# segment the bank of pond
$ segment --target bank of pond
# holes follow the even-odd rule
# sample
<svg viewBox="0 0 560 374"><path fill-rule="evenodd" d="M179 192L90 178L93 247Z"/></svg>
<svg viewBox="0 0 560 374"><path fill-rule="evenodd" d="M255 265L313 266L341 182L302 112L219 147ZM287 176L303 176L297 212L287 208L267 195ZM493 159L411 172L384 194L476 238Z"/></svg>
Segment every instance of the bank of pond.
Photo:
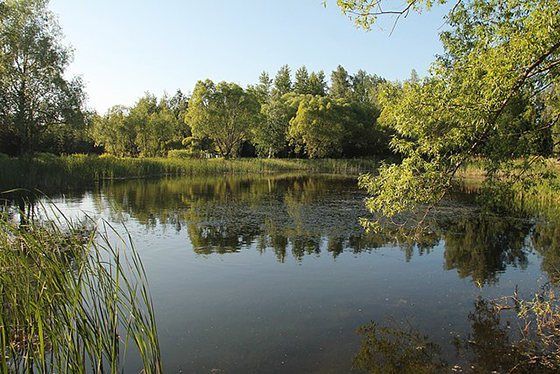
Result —
<svg viewBox="0 0 560 374"><path fill-rule="evenodd" d="M47 262L56 265L56 276L3 279L3 319L2 344L8 354L2 363L7 370L33 368L34 372L51 372L55 364L70 368L102 363L104 370L184 372L265 373L304 372L417 372L557 372L559 365L557 323L560 315L554 293L560 269L560 227L552 206L538 214L539 204L523 200L508 213L492 214L483 211L475 200L479 190L475 183L459 185L439 207L426 231L419 235L413 226L386 224L379 233L366 233L359 223L359 217L374 218L364 208L365 193L356 187L356 177L291 172L287 174L251 174L189 175L125 180L111 179L45 196L4 194L3 249L10 248L0 265L5 270L15 266L14 256L31 271ZM65 281L67 297L42 299L60 278ZM20 317L15 301L23 288L31 301ZM87 277L102 276L102 290L91 277L81 281L84 260L93 270ZM81 249L71 256L53 248L70 246ZM56 321L52 337L41 331L52 321ZM66 354L61 344L69 336L75 339ZM105 332L93 341L95 327ZM141 325L130 324L138 314ZM121 298L110 298L116 288ZM122 352L128 340L128 355ZM40 319L44 305L47 315ZM109 337L118 332L118 341Z"/></svg>

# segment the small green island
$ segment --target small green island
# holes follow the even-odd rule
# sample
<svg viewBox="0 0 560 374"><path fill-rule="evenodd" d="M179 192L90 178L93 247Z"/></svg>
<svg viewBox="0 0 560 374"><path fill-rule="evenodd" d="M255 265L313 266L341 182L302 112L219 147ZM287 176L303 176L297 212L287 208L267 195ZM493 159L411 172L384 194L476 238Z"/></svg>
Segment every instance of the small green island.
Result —
<svg viewBox="0 0 560 374"><path fill-rule="evenodd" d="M205 4L161 4L157 10L142 4L71 5L67 0L0 0L0 373L429 373L557 373L560 369L560 191L560 2L547 0L406 1L400 5L380 0L326 1L323 22L320 5L222 3L209 13ZM408 22L417 25L436 11L444 15L437 33L440 43L427 68L394 78L357 68L363 48L349 40L388 31L396 34ZM148 89L171 73L165 67L184 47L170 43L187 39L192 44L190 70L209 72L220 79L197 76L192 86L156 95ZM314 25L333 23L327 55L340 57L337 66L295 63L319 42L318 31L297 39L288 26L277 29L287 9L298 33L312 10ZM140 89L133 105L106 101L118 95L119 81L99 91L105 60L119 75L136 74ZM294 49L282 51L290 65L278 60L273 74L259 68L250 84L228 72L245 71L276 57L263 43L264 36L277 49L289 38ZM278 14L235 24L230 31L239 44L226 48L216 36L217 22L273 9ZM178 39L175 15L198 13L190 21L198 31ZM89 59L99 64L98 82L73 68ZM124 35L130 43L101 57L102 45ZM141 48L146 59L125 67L119 60ZM143 19L155 23L133 38L127 28ZM84 59L68 39L85 40L91 49ZM97 33L87 33L87 16L99 17ZM392 60L392 50L378 49L376 58L403 64ZM122 25L122 34L105 32L103 23ZM209 70L197 69L206 54L214 56ZM245 50L250 38L256 44L249 55ZM409 46L412 57L423 46ZM62 33L67 23L72 33Z"/></svg>

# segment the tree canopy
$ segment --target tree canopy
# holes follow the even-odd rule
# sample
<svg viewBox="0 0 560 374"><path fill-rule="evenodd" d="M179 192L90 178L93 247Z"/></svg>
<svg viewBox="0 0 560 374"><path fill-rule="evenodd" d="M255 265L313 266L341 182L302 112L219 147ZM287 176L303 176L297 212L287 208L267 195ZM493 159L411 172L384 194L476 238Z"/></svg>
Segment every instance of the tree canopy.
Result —
<svg viewBox="0 0 560 374"><path fill-rule="evenodd" d="M545 116L535 101L550 86L558 83L560 69L560 2L548 0L472 0L458 2L448 16L449 30L440 34L445 51L432 65L429 77L420 81L386 85L380 97L383 110L380 121L395 130L397 136L390 142L393 149L403 155L404 159L400 165L385 165L378 176L364 176L360 182L372 195L367 204L370 210L391 216L423 204L433 205L443 198L459 168L475 158L484 160L488 187L502 192L506 186L494 187L506 181L509 187L514 182L529 182L535 180L533 164L539 160L539 154L552 145L543 141L557 124L560 112L557 108ZM380 13L380 2L338 0L339 5L343 11L352 16L361 27L369 28ZM432 1L409 1L406 9L413 10L431 7Z"/></svg>
<svg viewBox="0 0 560 374"><path fill-rule="evenodd" d="M50 127L62 124L72 126L83 122L84 118L82 110L84 97L82 81L78 78L68 80L64 74L72 56L71 49L61 43L62 34L54 16L47 8L48 0L8 0L0 2L0 141L4 150L10 153L21 154L35 151L45 132Z"/></svg>
<svg viewBox="0 0 560 374"><path fill-rule="evenodd" d="M186 122L190 125L193 135L197 137L207 137L213 140L220 155L226 158L237 156L242 142L248 138L250 130L256 121L259 113L259 104L255 96L234 83L221 82L216 85L210 80L197 82L191 98L186 118Z"/></svg>

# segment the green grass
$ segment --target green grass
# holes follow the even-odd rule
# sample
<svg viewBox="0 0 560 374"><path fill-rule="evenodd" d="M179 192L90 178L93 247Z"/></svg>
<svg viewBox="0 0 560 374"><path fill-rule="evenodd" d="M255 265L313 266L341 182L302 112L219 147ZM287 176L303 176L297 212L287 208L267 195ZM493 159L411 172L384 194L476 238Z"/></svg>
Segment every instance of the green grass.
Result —
<svg viewBox="0 0 560 374"><path fill-rule="evenodd" d="M550 220L560 221L560 165L557 160L549 159L542 159L541 162L535 164L530 171L532 177L523 183L513 183L505 179L490 189L490 193L487 198L498 204L491 204L492 207L501 208L535 216L541 216ZM478 193L483 192L485 186L485 173L483 167L483 162L479 161L468 164L461 169L458 176L462 181L462 188L468 191Z"/></svg>
<svg viewBox="0 0 560 374"><path fill-rule="evenodd" d="M72 155L59 157L48 154L39 154L31 158L0 158L0 191L15 188L43 189L63 188L73 186L80 186L105 179L132 178L138 178L163 175L210 175L232 173L238 174L288 172L296 171L303 172L314 172L340 174L356 174L373 170L379 165L377 160L348 159L317 159L313 160L295 159L236 159L232 160L216 159L149 158L118 158L110 156L102 156Z"/></svg>
<svg viewBox="0 0 560 374"><path fill-rule="evenodd" d="M30 223L24 219L18 222L4 213L0 218L0 340L0 373L118 373L123 371L127 354L133 347L142 359L144 373L161 373L160 351L153 308L142 263L132 247L119 249L110 243L109 236L116 236L110 227L105 227L109 232L98 232L95 227L72 224L64 218L36 223ZM52 216L61 214L53 208Z"/></svg>

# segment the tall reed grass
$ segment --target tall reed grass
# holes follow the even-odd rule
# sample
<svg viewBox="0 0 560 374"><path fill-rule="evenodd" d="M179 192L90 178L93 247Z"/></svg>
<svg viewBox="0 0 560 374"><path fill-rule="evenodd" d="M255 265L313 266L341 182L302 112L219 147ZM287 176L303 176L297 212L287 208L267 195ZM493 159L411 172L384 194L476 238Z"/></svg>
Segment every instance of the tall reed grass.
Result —
<svg viewBox="0 0 560 374"><path fill-rule="evenodd" d="M74 224L53 207L51 217L59 217L37 223L22 219L18 224L13 216L4 213L0 219L0 373L118 373L124 370L128 351L141 356L143 373L161 373L160 351L154 312L143 266L133 247L125 250L112 244L111 237L118 237L110 226L103 224L103 232L92 225ZM121 238L124 244L128 238Z"/></svg>
<svg viewBox="0 0 560 374"><path fill-rule="evenodd" d="M354 159L345 160L333 159L319 159L315 160L295 159L236 159L232 160L216 159L151 158L118 158L106 155L101 156L79 155L72 155L59 157L48 154L38 154L34 157L22 158L12 158L4 157L0 158L0 190L15 188L63 188L69 186L80 186L105 179L136 178L163 175L207 175L231 173L264 173L302 171L341 174L357 174L374 170L378 165L378 160Z"/></svg>

